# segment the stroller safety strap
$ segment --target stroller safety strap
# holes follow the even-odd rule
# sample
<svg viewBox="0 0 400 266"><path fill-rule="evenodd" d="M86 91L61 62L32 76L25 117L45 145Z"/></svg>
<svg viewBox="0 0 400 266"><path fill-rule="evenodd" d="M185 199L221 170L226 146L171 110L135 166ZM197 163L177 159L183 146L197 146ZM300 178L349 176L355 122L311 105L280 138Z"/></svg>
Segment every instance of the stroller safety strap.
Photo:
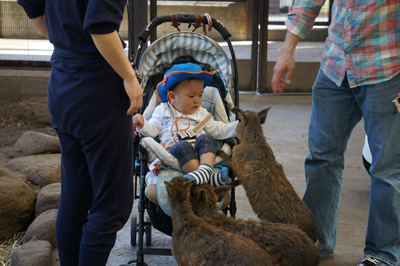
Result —
<svg viewBox="0 0 400 266"><path fill-rule="evenodd" d="M212 120L212 116L209 112L208 115L194 127L193 128L188 130L182 131L177 130L178 132L178 137L175 138L168 143L165 147L165 149L169 151L173 145L177 143L182 140L188 141L190 143L194 145L195 142L197 137L196 136L198 132L202 130L207 123ZM177 124L176 125L178 128Z"/></svg>

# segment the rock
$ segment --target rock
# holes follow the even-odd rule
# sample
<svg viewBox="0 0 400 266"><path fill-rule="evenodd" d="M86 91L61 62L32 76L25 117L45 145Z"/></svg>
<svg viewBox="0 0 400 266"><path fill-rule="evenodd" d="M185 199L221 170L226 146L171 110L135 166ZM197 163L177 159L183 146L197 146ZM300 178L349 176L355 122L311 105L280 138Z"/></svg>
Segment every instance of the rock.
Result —
<svg viewBox="0 0 400 266"><path fill-rule="evenodd" d="M52 256L52 266L60 266L58 251L57 249L53 249Z"/></svg>
<svg viewBox="0 0 400 266"><path fill-rule="evenodd" d="M0 242L12 235L27 228L34 218L35 208L35 193L23 180L20 175L4 168L0 168Z"/></svg>
<svg viewBox="0 0 400 266"><path fill-rule="evenodd" d="M61 153L60 147L60 143L58 138L50 135L38 132L32 131L27 131L22 135L14 145L11 151L8 155L9 158L13 158L34 155L49 153Z"/></svg>
<svg viewBox="0 0 400 266"><path fill-rule="evenodd" d="M28 177L28 181L38 186L43 187L53 183L57 183L61 181L61 154L44 154L42 155L35 155L24 157L16 158L11 160L5 164L5 167L12 169L24 174Z"/></svg>
<svg viewBox="0 0 400 266"><path fill-rule="evenodd" d="M27 243L35 237L38 240L44 240L49 241L53 248L57 248L55 232L55 223L58 209L52 209L46 211L41 214L31 223L26 232L23 243Z"/></svg>
<svg viewBox="0 0 400 266"><path fill-rule="evenodd" d="M58 209L59 202L60 198L61 188L61 183L53 183L42 188L38 194L36 204L36 217L45 211L46 211L50 209Z"/></svg>
<svg viewBox="0 0 400 266"><path fill-rule="evenodd" d="M15 176L19 177L24 183L28 183L28 179L27 176L15 170L6 168L0 167L0 176L5 175L10 175L14 177Z"/></svg>
<svg viewBox="0 0 400 266"><path fill-rule="evenodd" d="M20 247L17 251L12 254L11 261L11 266L31 266L35 265L39 266L52 266L52 252L53 252L51 244L47 241L43 240L36 240L38 241L33 241L25 244Z"/></svg>

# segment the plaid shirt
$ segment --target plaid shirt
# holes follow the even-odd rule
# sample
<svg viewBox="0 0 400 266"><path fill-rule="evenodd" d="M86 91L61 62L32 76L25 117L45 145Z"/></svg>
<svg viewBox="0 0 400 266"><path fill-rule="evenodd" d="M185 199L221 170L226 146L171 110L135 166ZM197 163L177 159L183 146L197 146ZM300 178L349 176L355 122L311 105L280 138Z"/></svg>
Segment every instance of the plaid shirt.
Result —
<svg viewBox="0 0 400 266"><path fill-rule="evenodd" d="M363 85L376 84L389 80L400 72L400 0L334 0L332 20L328 30L329 34L325 44L325 51L322 58L321 69L329 78L339 86L346 75L351 88ZM306 37L312 29L313 23L319 12L325 0L296 0L291 8L286 23L288 30L302 39Z"/></svg>

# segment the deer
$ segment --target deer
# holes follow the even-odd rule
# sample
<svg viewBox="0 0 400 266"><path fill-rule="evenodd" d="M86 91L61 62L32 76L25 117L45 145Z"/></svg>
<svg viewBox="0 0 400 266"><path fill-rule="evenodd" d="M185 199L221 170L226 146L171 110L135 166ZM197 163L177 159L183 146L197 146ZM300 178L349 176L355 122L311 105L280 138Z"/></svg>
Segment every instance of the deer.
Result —
<svg viewBox="0 0 400 266"><path fill-rule="evenodd" d="M217 155L221 156L228 164L235 173L238 179L243 186L250 203L254 211L260 219L275 223L280 223L295 224L302 230L316 243L318 239L318 229L313 214L305 203L298 195L289 181L286 176L282 165L277 162L272 149L267 142L261 125L265 123L267 115L271 107L269 107L258 112L246 111L236 108L239 114L239 123L236 130L240 143L233 148L231 158L222 150L217 150Z"/></svg>
<svg viewBox="0 0 400 266"><path fill-rule="evenodd" d="M190 200L193 212L198 216L202 218L210 224L220 229L249 238L270 254L274 266L317 266L320 262L320 254L318 249L310 238L296 225L292 224L274 223L264 220L259 221L252 219L236 219L218 211L218 207L217 202L221 201L228 191L240 184L237 179L231 183L223 186L213 187L209 184L196 185L191 187L190 194Z"/></svg>
<svg viewBox="0 0 400 266"><path fill-rule="evenodd" d="M171 252L179 266L200 265L262 265L271 266L273 265L269 254L250 239L231 233L224 231L213 226L194 214L189 200L190 192L190 187L197 181L193 180L189 181L182 177L175 177L170 182L164 181L172 209L172 221L173 227Z"/></svg>

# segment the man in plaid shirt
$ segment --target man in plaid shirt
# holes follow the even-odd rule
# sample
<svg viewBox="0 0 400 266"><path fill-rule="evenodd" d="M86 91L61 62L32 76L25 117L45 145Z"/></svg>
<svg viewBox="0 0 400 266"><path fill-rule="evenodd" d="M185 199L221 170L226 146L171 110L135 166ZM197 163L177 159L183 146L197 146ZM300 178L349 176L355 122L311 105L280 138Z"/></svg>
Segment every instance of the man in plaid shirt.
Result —
<svg viewBox="0 0 400 266"><path fill-rule="evenodd" d="M400 0L334 0L332 19L319 72L313 87L313 95L312 110L309 131L309 145L310 153L305 161L305 170L307 186L304 196L304 200L315 216L320 234L318 246L323 260L333 256L336 238L339 203L344 164L344 155L351 132L362 117L372 156L372 164L370 169L371 181L370 210L365 242L364 258L358 266L396 266L400 264L400 141L400 114L394 115L392 101L400 91ZM325 1L321 0L296 0L288 15L286 23L288 31L278 60L274 68L272 87L274 92L283 92L284 84L289 84L295 64L293 54L299 40L304 39L312 29L313 23Z"/></svg>

